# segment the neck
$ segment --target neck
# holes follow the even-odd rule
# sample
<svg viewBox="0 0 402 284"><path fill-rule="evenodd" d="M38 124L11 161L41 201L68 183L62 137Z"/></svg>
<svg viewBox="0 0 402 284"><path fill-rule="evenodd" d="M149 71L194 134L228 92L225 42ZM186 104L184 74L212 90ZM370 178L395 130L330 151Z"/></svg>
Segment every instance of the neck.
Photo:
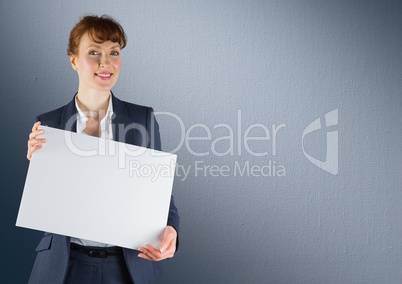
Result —
<svg viewBox="0 0 402 284"><path fill-rule="evenodd" d="M100 111L106 111L108 107L109 103L110 95L111 95L110 91L91 93L93 92L82 92L79 90L77 94L77 99L79 107L84 111L96 112L97 113Z"/></svg>

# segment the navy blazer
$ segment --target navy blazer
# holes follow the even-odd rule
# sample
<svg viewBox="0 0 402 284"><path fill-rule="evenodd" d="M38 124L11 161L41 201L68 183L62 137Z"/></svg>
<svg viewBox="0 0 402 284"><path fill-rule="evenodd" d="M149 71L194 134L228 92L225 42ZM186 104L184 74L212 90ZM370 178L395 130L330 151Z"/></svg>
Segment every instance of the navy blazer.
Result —
<svg viewBox="0 0 402 284"><path fill-rule="evenodd" d="M112 93L113 114L112 118L113 140L125 143L161 150L161 144L158 124L155 119L152 108L133 104L119 100ZM62 284L67 274L70 249L70 237L49 233L45 233L36 249L37 255L30 277L29 283L42 284L46 283L53 284ZM160 262L150 261L137 257L140 251L123 248L124 258L129 272L133 281L137 284L154 282L156 278L162 275L163 271ZM76 116L77 110L75 106L75 98L65 106L38 116L37 120L41 121L41 124L60 129L76 132ZM179 234L179 217L178 212L172 197L171 199L167 225L173 226Z"/></svg>

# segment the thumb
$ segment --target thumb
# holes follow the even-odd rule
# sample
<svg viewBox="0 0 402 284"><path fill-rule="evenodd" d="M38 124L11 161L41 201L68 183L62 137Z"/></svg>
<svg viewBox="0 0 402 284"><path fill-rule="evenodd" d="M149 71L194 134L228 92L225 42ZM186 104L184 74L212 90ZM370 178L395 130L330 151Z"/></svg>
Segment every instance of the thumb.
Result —
<svg viewBox="0 0 402 284"><path fill-rule="evenodd" d="M162 253L166 250L170 243L172 239L170 234L166 231L165 231L162 242L161 242L159 251Z"/></svg>

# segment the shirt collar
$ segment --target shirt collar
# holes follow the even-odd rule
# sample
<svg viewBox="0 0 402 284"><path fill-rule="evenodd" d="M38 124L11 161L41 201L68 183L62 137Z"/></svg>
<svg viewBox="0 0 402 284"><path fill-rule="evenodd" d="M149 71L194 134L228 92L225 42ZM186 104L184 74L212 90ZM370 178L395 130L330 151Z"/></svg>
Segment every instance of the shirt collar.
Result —
<svg viewBox="0 0 402 284"><path fill-rule="evenodd" d="M86 128L86 123L88 119L87 115L82 111L78 105L77 98L77 96L75 96L75 106L77 110L77 132L80 133ZM110 122L112 117L114 113L113 111L112 94L110 94L109 99L108 110L107 108L105 116L100 123L102 129L103 128L104 130L106 122Z"/></svg>

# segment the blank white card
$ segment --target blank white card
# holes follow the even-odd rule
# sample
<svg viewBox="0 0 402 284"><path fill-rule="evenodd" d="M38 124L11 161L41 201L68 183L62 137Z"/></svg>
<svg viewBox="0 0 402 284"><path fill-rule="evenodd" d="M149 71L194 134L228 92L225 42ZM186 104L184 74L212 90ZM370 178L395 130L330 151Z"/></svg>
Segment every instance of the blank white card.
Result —
<svg viewBox="0 0 402 284"><path fill-rule="evenodd" d="M136 249L148 243L159 249L161 234L166 227L177 156L171 154L131 145L47 127L39 126L46 132L41 136L47 140L42 149L35 152L31 158L16 224L17 226L100 242L127 248Z"/></svg>

